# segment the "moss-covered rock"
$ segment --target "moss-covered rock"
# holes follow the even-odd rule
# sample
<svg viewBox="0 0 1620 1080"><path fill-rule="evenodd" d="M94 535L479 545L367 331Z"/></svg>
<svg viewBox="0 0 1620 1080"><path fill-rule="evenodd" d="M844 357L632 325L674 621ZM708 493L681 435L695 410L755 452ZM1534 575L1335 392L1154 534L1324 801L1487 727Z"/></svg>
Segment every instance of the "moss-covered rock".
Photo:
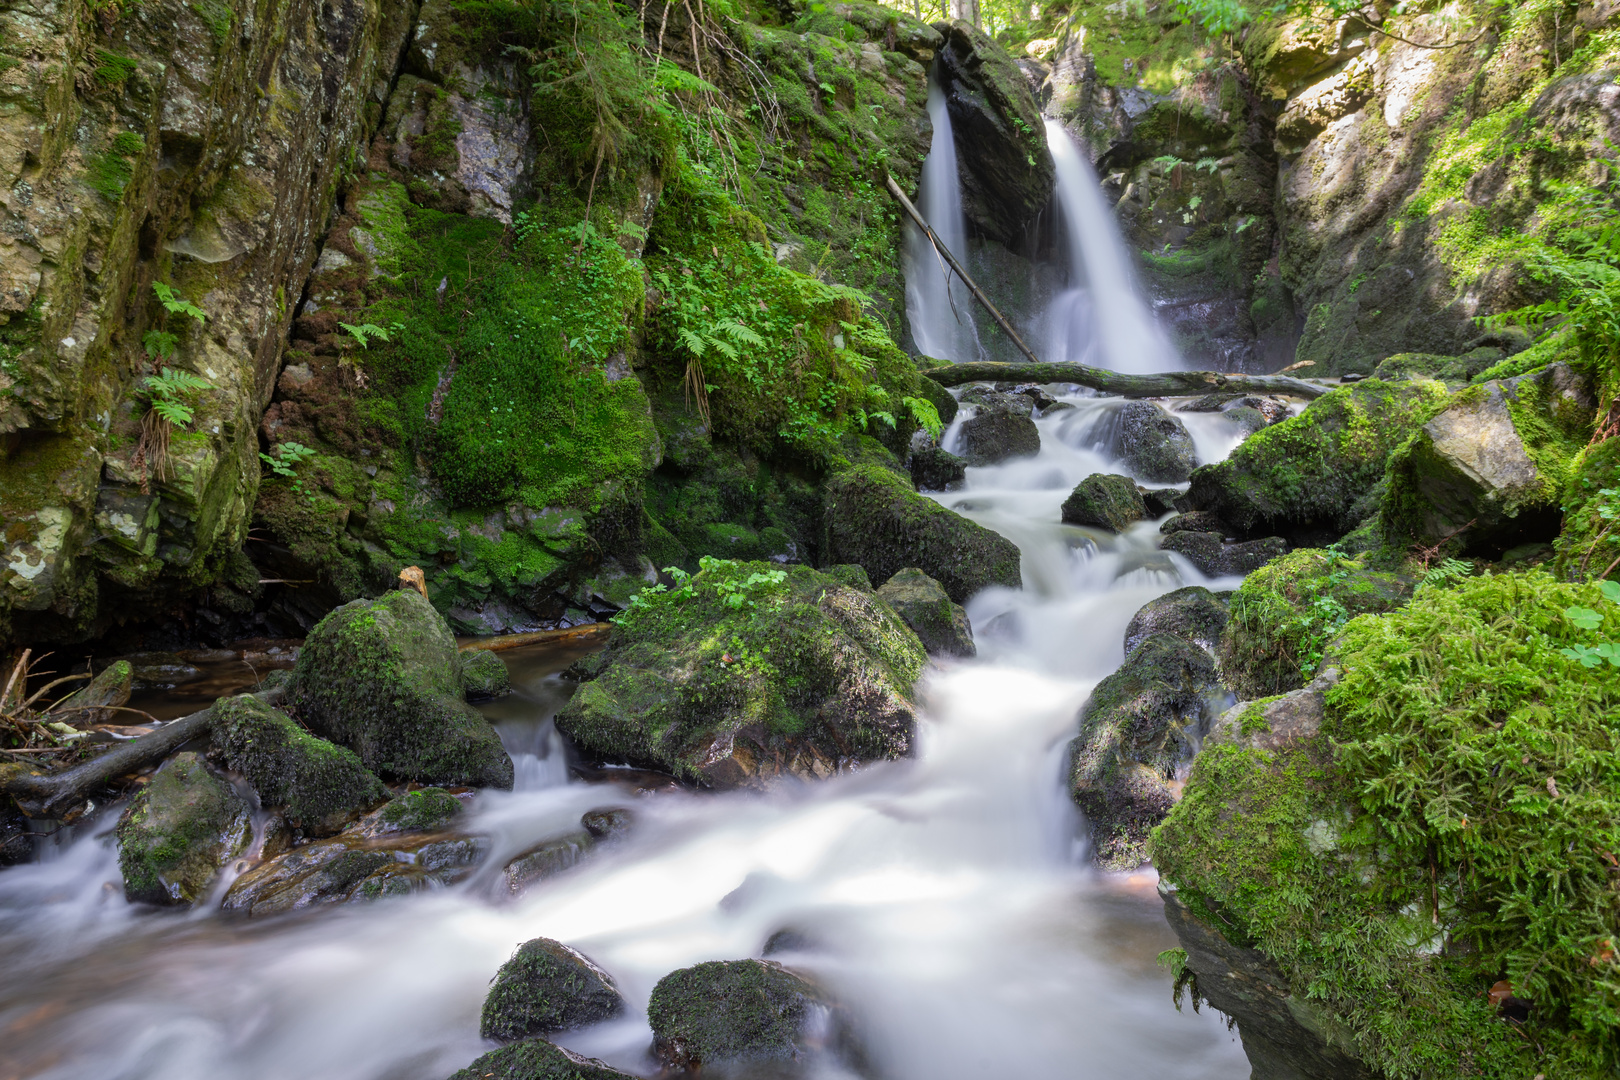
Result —
<svg viewBox="0 0 1620 1080"><path fill-rule="evenodd" d="M1376 569L1369 555L1350 558L1332 550L1299 549L1251 572L1230 600L1230 617L1220 638L1218 656L1224 681L1241 699L1253 699L1297 689L1313 676L1322 663L1329 643L1353 616L1386 612L1407 601L1414 581L1398 572Z"/></svg>
<svg viewBox="0 0 1620 1080"><path fill-rule="evenodd" d="M1194 644L1213 655L1229 617L1228 604L1203 586L1190 586L1170 592L1147 603L1131 619L1124 636L1124 652L1129 656L1149 635L1162 634L1172 636Z"/></svg>
<svg viewBox="0 0 1620 1080"><path fill-rule="evenodd" d="M927 657L919 639L887 606L865 591L808 568L709 560L704 570L672 592L648 596L622 616L607 649L586 664L590 678L556 717L557 727L588 755L662 769L690 782L724 788L764 785L781 776L824 777L860 762L905 756L911 749L915 718L911 694Z"/></svg>
<svg viewBox="0 0 1620 1080"><path fill-rule="evenodd" d="M469 1066L453 1074L448 1080L635 1080L633 1075L614 1069L598 1059L587 1058L538 1038L531 1038L502 1047L480 1056Z"/></svg>
<svg viewBox="0 0 1620 1080"><path fill-rule="evenodd" d="M553 939L537 938L524 943L498 971L482 1008L480 1031L484 1038L509 1041L586 1026L613 1018L624 1012L625 1004L611 977L583 954Z"/></svg>
<svg viewBox="0 0 1620 1080"><path fill-rule="evenodd" d="M223 865L244 850L253 837L249 807L225 779L212 772L197 754L185 751L169 760L137 794L118 822L119 865L124 879L124 893L130 901L166 905L191 904L203 896Z"/></svg>
<svg viewBox="0 0 1620 1080"><path fill-rule="evenodd" d="M1232 718L1233 738L1211 740L1194 764L1181 800L1153 836L1153 854L1164 880L1196 916L1235 945L1258 949L1280 967L1288 985L1303 988L1338 1043L1382 1075L1415 1077L1542 1075L1596 1078L1610 1072L1620 1035L1612 1020L1613 852L1620 759L1620 667L1583 665L1580 648L1620 638L1620 608L1591 585L1575 586L1532 571L1471 578L1452 589L1425 585L1403 609L1347 623L1333 650L1342 677L1322 692L1323 708L1315 724L1298 708L1285 717L1269 702L1256 702ZM1532 1007L1521 1023L1504 1022L1487 993L1501 980ZM1573 607L1596 612L1597 624L1565 614ZM1290 733L1273 729L1283 719L1298 726Z"/></svg>
<svg viewBox="0 0 1620 1080"><path fill-rule="evenodd" d="M1209 511L1194 511L1177 515L1164 522L1160 527L1161 534L1166 536L1183 531L1215 533L1224 537L1231 534L1232 530L1215 514Z"/></svg>
<svg viewBox="0 0 1620 1080"><path fill-rule="evenodd" d="M212 736L214 750L227 767L242 774L258 793L262 806L281 809L290 824L313 836L333 835L352 819L389 798L387 789L353 752L303 731L286 715L248 694L215 701Z"/></svg>
<svg viewBox="0 0 1620 1080"><path fill-rule="evenodd" d="M1204 575L1214 577L1248 574L1288 551L1288 543L1278 536L1238 543L1226 543L1220 532L1174 531L1161 542L1161 549L1183 555Z"/></svg>
<svg viewBox="0 0 1620 1080"><path fill-rule="evenodd" d="M117 660L96 674L90 683L72 693L52 707L51 712L64 721L79 727L85 727L111 719L115 708L126 705L131 695L133 682L133 668L127 660Z"/></svg>
<svg viewBox="0 0 1620 1080"><path fill-rule="evenodd" d="M1096 527L1121 532L1131 524L1147 517L1147 511L1141 494L1132 479L1114 474L1093 474L1083 480L1063 502L1060 513L1063 521L1070 524Z"/></svg>
<svg viewBox="0 0 1620 1080"><path fill-rule="evenodd" d="M703 963L665 975L654 988L648 1007L648 1018L654 1033L654 1053L666 1068L693 1068L754 1059L792 1059L800 1056L812 1008L824 1000L817 987L773 961L748 959Z"/></svg>
<svg viewBox="0 0 1620 1080"><path fill-rule="evenodd" d="M996 394L979 406L975 415L964 421L958 430L956 446L961 459L968 466L984 466L997 464L1012 458L1033 456L1040 451L1040 437L1038 429L1029 414L1028 402L1024 400L1022 408L1008 403L1008 395Z"/></svg>
<svg viewBox="0 0 1620 1080"><path fill-rule="evenodd" d="M1152 402L1130 400L1118 412L1118 447L1123 462L1139 479L1159 483L1181 483L1189 478L1197 464L1194 442L1181 420Z"/></svg>
<svg viewBox="0 0 1620 1080"><path fill-rule="evenodd" d="M873 580L886 581L903 568L916 567L941 583L953 601L960 603L992 584L1016 588L1021 584L1020 553L1011 541L914 492L904 480L887 471L868 466L849 470L831 479L825 488L823 560L830 563L850 562L862 565Z"/></svg>
<svg viewBox="0 0 1620 1080"><path fill-rule="evenodd" d="M1448 394L1438 382L1398 383L1368 380L1332 391L1314 401L1300 414L1248 437L1225 461L1201 467L1194 472L1186 498L1190 508L1213 511L1245 537L1276 533L1296 543L1324 543L1346 534L1373 511L1376 489L1391 454L1442 408Z"/></svg>
<svg viewBox="0 0 1620 1080"><path fill-rule="evenodd" d="M461 652L461 676L464 692L471 699L489 699L503 696L511 692L510 677L506 666L495 652L488 650L474 649Z"/></svg>
<svg viewBox="0 0 1620 1080"><path fill-rule="evenodd" d="M1165 818L1175 800L1170 784L1192 760L1199 741L1213 718L1212 699L1219 693L1214 662L1204 650L1187 640L1163 633L1146 636L1117 672L1100 682L1082 712L1079 735L1070 745L1069 791L1090 822L1094 861L1107 869L1129 869L1147 861L1146 844L1150 830Z"/></svg>
<svg viewBox="0 0 1620 1080"><path fill-rule="evenodd" d="M375 820L368 831L374 836L392 832L418 832L442 829L454 822L463 812L464 806L462 802L443 788L427 787L408 792L388 802L375 816Z"/></svg>
<svg viewBox="0 0 1620 1080"><path fill-rule="evenodd" d="M913 482L919 490L944 490L964 480L967 461L934 445L913 451L909 464Z"/></svg>
<svg viewBox="0 0 1620 1080"><path fill-rule="evenodd" d="M889 604L914 632L930 654L963 657L976 656L976 650L970 623L964 609L952 601L941 585L917 568L907 568L896 573L876 592L877 598Z"/></svg>
<svg viewBox="0 0 1620 1080"><path fill-rule="evenodd" d="M440 784L510 788L513 781L512 764L491 725L464 701L460 655L447 625L430 603L413 589L391 591L377 600L356 600L329 614L310 634L300 652L286 700L313 732L353 749L367 766L386 777Z"/></svg>

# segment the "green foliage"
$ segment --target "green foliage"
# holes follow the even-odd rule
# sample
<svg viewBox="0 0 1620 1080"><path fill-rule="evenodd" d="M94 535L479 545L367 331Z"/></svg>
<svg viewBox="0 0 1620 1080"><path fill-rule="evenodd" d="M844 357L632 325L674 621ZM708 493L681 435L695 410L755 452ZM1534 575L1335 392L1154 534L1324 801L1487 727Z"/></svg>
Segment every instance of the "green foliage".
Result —
<svg viewBox="0 0 1620 1080"><path fill-rule="evenodd" d="M704 555L699 560L701 578L695 579L679 567L666 567L663 572L676 582L677 587L669 592L662 583L642 590L632 598L628 607L611 619L616 625L632 628L667 614L672 607L699 599L701 590L706 590L710 598L718 600L722 608L733 611L757 608L758 601L786 582L786 570L753 570L745 576L730 573L741 565L738 561Z"/></svg>
<svg viewBox="0 0 1620 1080"><path fill-rule="evenodd" d="M261 453L260 458L271 470L274 475L281 477L294 477L296 466L305 459L314 455L315 450L295 442L283 442L275 445L269 454Z"/></svg>
<svg viewBox="0 0 1620 1080"><path fill-rule="evenodd" d="M201 323L206 321L206 314L201 308L182 297L168 283L161 281L153 281L153 290L163 307L166 313L184 315Z"/></svg>
<svg viewBox="0 0 1620 1080"><path fill-rule="evenodd" d="M112 88L121 87L138 68L138 62L131 58L123 56L98 48L95 53L97 65L92 73L92 77L101 87Z"/></svg>
<svg viewBox="0 0 1620 1080"><path fill-rule="evenodd" d="M86 158L86 181L98 194L114 204L120 201L124 190L133 177L134 161L145 149L145 141L138 133L125 131L114 137L106 151Z"/></svg>
<svg viewBox="0 0 1620 1080"><path fill-rule="evenodd" d="M1474 568L1472 564L1455 558L1447 558L1428 569L1423 575L1419 583L1422 587L1449 587L1455 585L1465 578L1472 575Z"/></svg>
<svg viewBox="0 0 1620 1080"><path fill-rule="evenodd" d="M375 340L386 342L391 340L388 330L373 323L367 323L355 325L340 321L338 325L345 331L363 348L367 348L370 341ZM401 324L395 323L394 329L401 329Z"/></svg>
<svg viewBox="0 0 1620 1080"><path fill-rule="evenodd" d="M176 354L179 339L177 334L153 328L142 336L143 348L148 358L155 360L169 360Z"/></svg>
<svg viewBox="0 0 1620 1080"><path fill-rule="evenodd" d="M1561 654L1577 661L1587 668L1597 667L1606 661L1612 666L1620 668L1620 641L1606 640L1595 645L1577 644L1560 650ZM1581 630L1590 631L1599 629L1605 623L1606 613L1577 605L1573 605L1565 609L1564 614L1569 621ZM1620 582L1605 580L1597 583L1601 594L1609 601L1620 604Z"/></svg>
<svg viewBox="0 0 1620 1080"><path fill-rule="evenodd" d="M163 368L158 375L146 377L142 384L142 392L150 399L152 411L173 425L183 427L190 424L194 414L194 399L197 392L211 386L207 380L189 372L178 369Z"/></svg>
<svg viewBox="0 0 1620 1080"><path fill-rule="evenodd" d="M190 7L209 29L217 44L223 46L229 39L234 16L230 8L220 0L192 0Z"/></svg>

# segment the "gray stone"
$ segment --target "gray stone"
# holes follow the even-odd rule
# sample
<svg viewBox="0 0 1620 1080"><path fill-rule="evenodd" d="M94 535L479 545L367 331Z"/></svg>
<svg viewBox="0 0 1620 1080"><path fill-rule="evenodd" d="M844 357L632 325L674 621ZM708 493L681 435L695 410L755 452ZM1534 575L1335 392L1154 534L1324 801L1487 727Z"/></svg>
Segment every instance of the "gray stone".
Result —
<svg viewBox="0 0 1620 1080"><path fill-rule="evenodd" d="M598 1059L588 1058L539 1038L531 1038L504 1046L483 1055L466 1068L454 1073L448 1080L638 1080L633 1075L614 1069Z"/></svg>
<svg viewBox="0 0 1620 1080"><path fill-rule="evenodd" d="M188 905L203 897L223 866L246 848L253 837L248 803L222 777L214 773L196 753L183 752L170 759L137 794L118 822L119 863L126 897L131 901L165 905Z"/></svg>
<svg viewBox="0 0 1620 1080"><path fill-rule="evenodd" d="M753 959L708 962L667 974L653 989L647 1015L654 1034L654 1054L667 1069L695 1069L750 1059L794 1059L802 1054L813 1007L824 1000L817 987L776 962Z"/></svg>
<svg viewBox="0 0 1620 1080"><path fill-rule="evenodd" d="M1179 483L1188 480L1197 463L1192 438L1180 420L1157 405L1144 401L1129 401L1119 411L1119 447L1124 464L1140 479L1160 483Z"/></svg>
<svg viewBox="0 0 1620 1080"><path fill-rule="evenodd" d="M496 974L482 1010L480 1032L484 1038L508 1041L573 1029L611 1019L625 1012L625 1003L610 975L581 953L560 942L543 937L524 942Z"/></svg>
<svg viewBox="0 0 1620 1080"><path fill-rule="evenodd" d="M1246 574L1288 551L1288 543L1277 536L1240 543L1226 544L1220 533L1181 531L1168 535L1162 543L1162 549L1183 555L1203 574L1212 577Z"/></svg>
<svg viewBox="0 0 1620 1080"><path fill-rule="evenodd" d="M929 446L913 452L910 461L910 471L914 483L919 490L944 490L964 480L967 461L936 446Z"/></svg>
<svg viewBox="0 0 1620 1080"><path fill-rule="evenodd" d="M1189 586L1166 594L1151 601L1138 610L1127 627L1124 639L1124 651L1128 656L1151 634L1168 634L1196 645L1212 655L1229 618L1228 605L1203 586Z"/></svg>
<svg viewBox="0 0 1620 1080"><path fill-rule="evenodd" d="M1147 510L1141 494L1132 479L1114 474L1092 474L1078 484L1061 506L1061 518L1065 523L1102 528L1121 533L1131 524L1147 517Z"/></svg>
<svg viewBox="0 0 1620 1080"><path fill-rule="evenodd" d="M1209 511L1191 511L1171 518L1160 526L1160 534L1167 535L1184 531L1217 533L1223 536L1231 535L1231 531L1221 520L1217 514Z"/></svg>
<svg viewBox="0 0 1620 1080"><path fill-rule="evenodd" d="M997 464L1011 458L1033 456L1041 449L1039 432L1027 409L1028 399L1020 398L1027 405L1024 412L998 401L980 405L976 414L963 422L958 431L959 456L967 466L983 466Z"/></svg>
<svg viewBox="0 0 1620 1080"><path fill-rule="evenodd" d="M907 568L897 572L877 592L877 597L888 603L916 634L930 654L963 657L977 655L970 623L964 609L953 601L939 583L919 569Z"/></svg>

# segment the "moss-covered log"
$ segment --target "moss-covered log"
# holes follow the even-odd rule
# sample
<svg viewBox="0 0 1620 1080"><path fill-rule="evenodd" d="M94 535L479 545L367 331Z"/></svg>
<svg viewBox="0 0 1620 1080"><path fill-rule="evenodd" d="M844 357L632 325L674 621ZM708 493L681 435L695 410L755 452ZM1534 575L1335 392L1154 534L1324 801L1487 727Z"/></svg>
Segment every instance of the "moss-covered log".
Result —
<svg viewBox="0 0 1620 1080"><path fill-rule="evenodd" d="M1280 375L1262 376L1208 372L1167 372L1151 374L1129 374L1067 363L1012 363L981 361L960 363L929 369L923 374L943 386L950 387L978 381L1033 383L1076 383L1105 393L1135 398L1194 395L1220 390L1242 393L1279 394L1310 399L1320 397L1334 387Z"/></svg>

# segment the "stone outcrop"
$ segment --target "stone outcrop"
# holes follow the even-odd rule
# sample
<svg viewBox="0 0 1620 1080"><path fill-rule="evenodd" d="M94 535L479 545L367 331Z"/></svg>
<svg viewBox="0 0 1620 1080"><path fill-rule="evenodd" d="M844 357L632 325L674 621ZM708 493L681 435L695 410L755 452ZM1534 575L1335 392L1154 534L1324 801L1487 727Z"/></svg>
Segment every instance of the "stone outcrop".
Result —
<svg viewBox="0 0 1620 1080"><path fill-rule="evenodd" d="M970 657L977 655L971 625L964 609L953 601L938 582L916 568L906 568L893 575L876 593L877 598L889 604L914 632L931 655Z"/></svg>

